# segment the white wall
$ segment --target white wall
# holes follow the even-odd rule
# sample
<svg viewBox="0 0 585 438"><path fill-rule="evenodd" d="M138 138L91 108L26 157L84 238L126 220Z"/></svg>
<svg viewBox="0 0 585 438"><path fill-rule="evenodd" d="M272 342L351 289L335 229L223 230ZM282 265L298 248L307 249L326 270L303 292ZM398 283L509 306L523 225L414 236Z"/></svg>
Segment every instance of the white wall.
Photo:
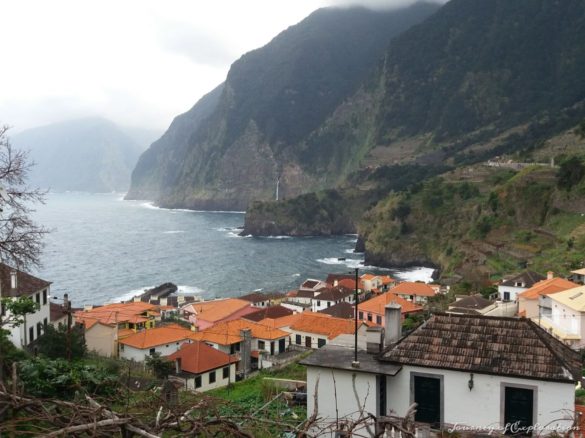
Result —
<svg viewBox="0 0 585 438"><path fill-rule="evenodd" d="M174 353L180 349L180 345L184 343L191 343L191 340L185 340L178 342L173 342L169 344L165 344L153 347L143 349L139 349L131 346L119 343L119 357L125 359L141 362L145 360L145 356L150 356L150 349L154 348L156 353L160 353L162 357L163 356L167 356Z"/></svg>
<svg viewBox="0 0 585 438"><path fill-rule="evenodd" d="M509 292L510 296L509 300L514 302L517 298L517 294L521 293L528 289L527 288L508 286L504 286L500 285L499 287L498 285L498 295L500 300L504 300L504 292Z"/></svg>
<svg viewBox="0 0 585 438"><path fill-rule="evenodd" d="M307 366L307 414L309 418L314 412L314 394L317 383L319 416L326 422L347 416L355 415L362 407L367 412L377 414L376 385L376 375L371 374Z"/></svg>
<svg viewBox="0 0 585 438"><path fill-rule="evenodd" d="M34 334L34 340L38 339L37 324L39 323L44 327L45 318L48 325L50 323L50 288L46 287L46 295L47 299L46 304L43 304L43 289L42 289L35 293L28 296L35 302L37 293L39 294L39 299L40 309L34 313L26 315L26 325L24 323L17 327L6 327L10 332L10 339L14 345L20 348L25 345L25 338L26 340L26 345L30 344L31 340L29 336L29 328L33 326ZM11 313L7 312L5 318L9 317ZM40 334L44 333L43 329Z"/></svg>
<svg viewBox="0 0 585 438"><path fill-rule="evenodd" d="M470 391L468 387L470 376L469 372L464 372L418 367L404 366L397 376L387 379L387 408L395 411L398 416L404 416L411 402L410 387L411 372L440 375L444 376L443 386L444 390L444 423L451 424L458 424L483 428L491 427L498 428L503 426L503 420L501 410L501 383L526 385L538 387L536 396L537 402L537 413L534 420L542 426L563 417L562 410L574 411L574 385L569 383L561 383L478 374L474 373L474 388ZM561 421L560 426L567 427L571 424L567 421Z"/></svg>
<svg viewBox="0 0 585 438"><path fill-rule="evenodd" d="M265 356L269 356L271 349L271 342L274 342L274 356L284 352L288 343L288 336L274 340L270 340L262 339L252 338L252 350L256 350L265 352ZM285 349L281 351L279 348L279 339L285 339ZM261 350L259 347L259 341L264 341L264 348Z"/></svg>
<svg viewBox="0 0 585 438"><path fill-rule="evenodd" d="M195 389L195 377L186 379L187 383L187 388L193 390L197 391L202 392L221 387L227 386L231 382L236 382L236 368L235 364L230 364L230 377L223 379L223 367L218 368L201 374L202 382L202 387ZM213 384L209 382L209 376L211 371L215 371L216 380Z"/></svg>
<svg viewBox="0 0 585 438"><path fill-rule="evenodd" d="M315 349L319 348L318 345L318 339L324 339L326 344L330 341L326 335L316 335L312 333L298 331L288 328L282 328L286 331L291 332L290 341L292 345L296 345L305 346L306 337L311 337L311 348ZM296 344L296 335L301 335L301 344Z"/></svg>

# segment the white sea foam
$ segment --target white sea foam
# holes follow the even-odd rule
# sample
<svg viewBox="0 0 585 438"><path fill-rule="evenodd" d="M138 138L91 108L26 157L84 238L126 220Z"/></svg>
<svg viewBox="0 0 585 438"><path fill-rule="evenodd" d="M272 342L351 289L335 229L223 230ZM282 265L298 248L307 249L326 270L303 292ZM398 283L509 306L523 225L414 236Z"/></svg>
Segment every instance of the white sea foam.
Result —
<svg viewBox="0 0 585 438"><path fill-rule="evenodd" d="M114 298L110 299L107 303L119 303L128 301L132 300L135 296L141 295L145 290L153 288L155 286L147 286L139 289L135 289L125 293L124 294Z"/></svg>
<svg viewBox="0 0 585 438"><path fill-rule="evenodd" d="M163 234L178 234L185 233L185 231L183 230L170 230L168 231L164 231Z"/></svg>
<svg viewBox="0 0 585 438"><path fill-rule="evenodd" d="M402 280L415 282L416 281L422 281L426 283L429 283L433 281L432 275L434 271L434 268L420 267L413 268L396 272L396 277Z"/></svg>
<svg viewBox="0 0 585 438"><path fill-rule="evenodd" d="M283 235L280 235L276 236L260 236L261 238L268 239L290 239L293 237L291 236Z"/></svg>
<svg viewBox="0 0 585 438"><path fill-rule="evenodd" d="M203 290L195 286L182 285L178 285L178 293L183 294L190 295L199 294L203 293Z"/></svg>
<svg viewBox="0 0 585 438"><path fill-rule="evenodd" d="M292 277L299 277L302 275L299 273L294 273L296 274L292 274Z"/></svg>

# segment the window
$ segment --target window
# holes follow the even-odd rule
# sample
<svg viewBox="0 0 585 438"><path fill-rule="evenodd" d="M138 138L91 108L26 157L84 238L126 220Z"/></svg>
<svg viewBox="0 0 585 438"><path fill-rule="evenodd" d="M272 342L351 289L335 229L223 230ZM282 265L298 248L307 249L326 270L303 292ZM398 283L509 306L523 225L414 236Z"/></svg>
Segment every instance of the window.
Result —
<svg viewBox="0 0 585 438"><path fill-rule="evenodd" d="M229 376L229 365L228 367L224 367L222 372L223 378L224 379L228 378Z"/></svg>
<svg viewBox="0 0 585 438"><path fill-rule="evenodd" d="M296 335L295 339L295 343L298 345L301 345L302 341L302 339L301 335Z"/></svg>
<svg viewBox="0 0 585 438"><path fill-rule="evenodd" d="M258 343L258 349L260 350L264 350L265 348L265 342L261 340L259 340Z"/></svg>
<svg viewBox="0 0 585 438"><path fill-rule="evenodd" d="M43 323L43 324L45 331L48 324L48 322L47 318L44 318Z"/></svg>
<svg viewBox="0 0 585 438"><path fill-rule="evenodd" d="M202 385L202 380L201 376L197 376L195 379L195 388L200 388Z"/></svg>
<svg viewBox="0 0 585 438"><path fill-rule="evenodd" d="M123 351L124 351L124 344L119 344L120 346L120 350Z"/></svg>
<svg viewBox="0 0 585 438"><path fill-rule="evenodd" d="M47 303L47 291L46 289L42 291L43 295L43 305L46 305Z"/></svg>
<svg viewBox="0 0 585 438"><path fill-rule="evenodd" d="M39 323L37 323L37 338L41 336L42 332L42 325L39 321Z"/></svg>
<svg viewBox="0 0 585 438"><path fill-rule="evenodd" d="M368 321L371 322L372 322L372 314L368 313L367 318Z"/></svg>
<svg viewBox="0 0 585 438"><path fill-rule="evenodd" d="M35 297L35 300L37 304L40 304L40 293L37 293Z"/></svg>
<svg viewBox="0 0 585 438"><path fill-rule="evenodd" d="M320 307L321 306L321 302L319 299L317 302L317 307Z"/></svg>
<svg viewBox="0 0 585 438"><path fill-rule="evenodd" d="M319 338L318 341L318 348L320 348L326 345L326 340L321 338Z"/></svg>
<svg viewBox="0 0 585 438"><path fill-rule="evenodd" d="M331 302L328 302L327 305L327 307L330 307L331 306Z"/></svg>
<svg viewBox="0 0 585 438"><path fill-rule="evenodd" d="M213 371L209 373L209 383L215 383L216 379L216 373L217 372Z"/></svg>
<svg viewBox="0 0 585 438"><path fill-rule="evenodd" d="M34 339L34 327L29 327L29 343L33 341Z"/></svg>
<svg viewBox="0 0 585 438"><path fill-rule="evenodd" d="M149 353L152 357L154 355L156 351L155 348L151 348L149 351Z"/></svg>
<svg viewBox="0 0 585 438"><path fill-rule="evenodd" d="M359 315L359 319L362 320L364 319L363 311L362 313L360 310Z"/></svg>
<svg viewBox="0 0 585 438"><path fill-rule="evenodd" d="M380 325L382 324L382 317L379 315L377 315L376 318L376 323Z"/></svg>

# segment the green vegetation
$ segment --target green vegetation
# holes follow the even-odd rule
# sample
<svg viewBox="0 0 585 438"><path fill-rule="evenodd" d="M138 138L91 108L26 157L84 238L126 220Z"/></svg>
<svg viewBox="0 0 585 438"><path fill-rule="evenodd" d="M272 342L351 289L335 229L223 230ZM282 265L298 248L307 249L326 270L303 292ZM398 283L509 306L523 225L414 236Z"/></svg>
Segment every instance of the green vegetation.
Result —
<svg viewBox="0 0 585 438"><path fill-rule="evenodd" d="M67 326L61 325L56 329L51 325L46 325L43 336L37 343L38 353L50 359L68 358L69 357L73 360L77 360L83 358L87 351L83 329L79 327L73 327L68 334Z"/></svg>

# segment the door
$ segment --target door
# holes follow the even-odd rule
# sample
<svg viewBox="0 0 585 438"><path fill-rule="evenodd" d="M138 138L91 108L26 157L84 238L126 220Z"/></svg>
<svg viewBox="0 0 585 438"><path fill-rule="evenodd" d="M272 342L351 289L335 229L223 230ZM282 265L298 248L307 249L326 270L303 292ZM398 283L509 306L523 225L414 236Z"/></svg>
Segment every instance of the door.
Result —
<svg viewBox="0 0 585 438"><path fill-rule="evenodd" d="M504 292L503 295L503 300L506 301L510 301L510 292Z"/></svg>
<svg viewBox="0 0 585 438"><path fill-rule="evenodd" d="M311 348L312 344L311 342L311 338L310 336L306 336L305 339L305 346L309 348Z"/></svg>
<svg viewBox="0 0 585 438"><path fill-rule="evenodd" d="M283 353L284 352L286 348L286 343L285 345L286 340L284 338L279 340L279 353Z"/></svg>
<svg viewBox="0 0 585 438"><path fill-rule="evenodd" d="M433 424L440 425L441 421L441 382L439 378L418 376L414 376L414 400L417 404L417 409L415 417L415 421Z"/></svg>
<svg viewBox="0 0 585 438"><path fill-rule="evenodd" d="M532 389L519 388L513 387L505 387L504 426L509 425L506 429L506 434L517 433L533 425L533 399L534 394Z"/></svg>
<svg viewBox="0 0 585 438"><path fill-rule="evenodd" d="M273 355L274 355L275 351L275 343L276 342L272 341L270 343L270 354Z"/></svg>

